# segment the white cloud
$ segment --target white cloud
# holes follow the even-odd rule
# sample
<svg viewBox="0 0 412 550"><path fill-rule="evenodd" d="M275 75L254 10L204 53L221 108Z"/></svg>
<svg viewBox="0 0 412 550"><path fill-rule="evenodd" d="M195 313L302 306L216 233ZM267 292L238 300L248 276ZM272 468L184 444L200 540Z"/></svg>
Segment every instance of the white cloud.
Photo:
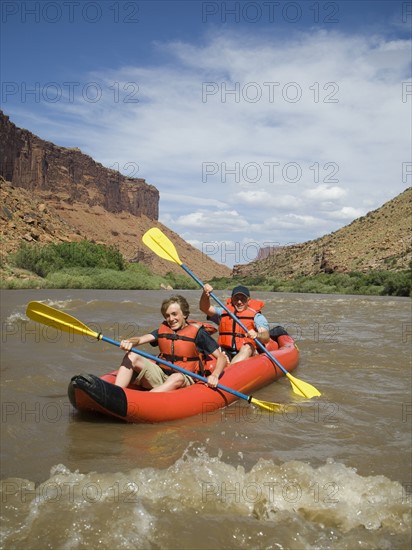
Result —
<svg viewBox="0 0 412 550"><path fill-rule="evenodd" d="M347 194L346 190L340 187L336 186L329 187L325 184L321 184L314 188L305 190L303 194L307 198L321 201L330 200L334 200L339 199L343 197Z"/></svg>
<svg viewBox="0 0 412 550"><path fill-rule="evenodd" d="M340 220L345 220L349 221L362 216L366 214L366 210L362 208L344 207L339 210L334 211L329 213L328 216L333 219Z"/></svg>
<svg viewBox="0 0 412 550"><path fill-rule="evenodd" d="M171 204L176 203L180 209L180 205L185 205L195 207L199 206L199 197L194 195L184 194L178 191L174 192L162 192L160 199L167 204ZM227 208L227 204L213 197L209 198L202 198L202 206L204 207L208 206L212 209L222 209Z"/></svg>
<svg viewBox="0 0 412 550"><path fill-rule="evenodd" d="M236 233L243 230L249 226L248 221L242 218L242 217L237 211L233 210L229 211L219 210L217 211L212 209L209 211L198 211L173 218L173 221L176 227L182 229L201 230L210 231L210 228L217 226L230 233Z"/></svg>

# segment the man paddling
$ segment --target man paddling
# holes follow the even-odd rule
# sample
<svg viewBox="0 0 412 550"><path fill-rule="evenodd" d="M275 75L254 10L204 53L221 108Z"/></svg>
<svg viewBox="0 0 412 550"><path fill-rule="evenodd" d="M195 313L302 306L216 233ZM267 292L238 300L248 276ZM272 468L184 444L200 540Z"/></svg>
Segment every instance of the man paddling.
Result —
<svg viewBox="0 0 412 550"><path fill-rule="evenodd" d="M189 371L202 373L202 356L212 355L217 360L214 372L207 377L208 386L216 387L219 381L219 377L227 363L227 359L216 342L208 333L201 323L189 322L189 304L184 297L177 295L163 301L161 311L165 320L158 329L151 332L151 333L121 341L120 347L128 352L124 357L116 377L115 385L126 387L132 382L154 392L169 391L184 387L194 383L193 378L164 366L161 367L152 361L130 351L132 347L145 344L158 345L160 350L160 357Z"/></svg>
<svg viewBox="0 0 412 550"><path fill-rule="evenodd" d="M200 310L206 314L210 320L216 322L219 326L219 335L218 342L224 352L228 357L232 364L246 359L258 353L255 340L257 339L264 345L268 343L270 338L269 331L270 328L268 322L260 310L264 307L264 302L250 298L250 292L248 288L244 286L238 286L233 289L231 298L227 300L226 306L241 322L249 330L245 332L235 320L221 307L211 305L210 298L213 289L211 285L205 283L199 304Z"/></svg>

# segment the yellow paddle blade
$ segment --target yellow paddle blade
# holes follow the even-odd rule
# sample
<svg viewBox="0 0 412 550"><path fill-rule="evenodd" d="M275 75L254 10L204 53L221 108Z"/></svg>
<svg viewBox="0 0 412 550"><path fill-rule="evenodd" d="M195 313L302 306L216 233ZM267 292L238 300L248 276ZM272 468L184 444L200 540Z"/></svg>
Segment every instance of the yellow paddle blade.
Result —
<svg viewBox="0 0 412 550"><path fill-rule="evenodd" d="M28 304L26 311L26 315L31 319L35 321L61 330L66 332L90 336L98 338L99 334L82 323L77 319L67 314L53 308L42 303L33 301Z"/></svg>
<svg viewBox="0 0 412 550"><path fill-rule="evenodd" d="M175 247L168 237L158 228L151 228L143 235L142 240L144 244L159 256L167 260L172 261L179 265L183 265L182 264Z"/></svg>
<svg viewBox="0 0 412 550"><path fill-rule="evenodd" d="M311 398L316 396L320 396L321 394L316 388L308 383L298 379L294 377L288 372L286 375L292 384L292 389L296 394L306 398Z"/></svg>
<svg viewBox="0 0 412 550"><path fill-rule="evenodd" d="M259 407L260 408L269 412L281 412L284 408L284 406L280 404L263 401L261 401L255 398L251 397L249 401L251 403Z"/></svg>

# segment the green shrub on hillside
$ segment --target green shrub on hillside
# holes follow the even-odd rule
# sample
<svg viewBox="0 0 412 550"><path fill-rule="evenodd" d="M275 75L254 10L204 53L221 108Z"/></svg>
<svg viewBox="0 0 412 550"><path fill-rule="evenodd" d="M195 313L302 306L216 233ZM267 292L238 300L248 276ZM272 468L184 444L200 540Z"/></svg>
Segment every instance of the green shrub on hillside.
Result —
<svg viewBox="0 0 412 550"><path fill-rule="evenodd" d="M86 267L72 267L59 269L58 271L50 272L45 279L49 288L103 289L122 290L157 290L163 285L170 285L174 288L184 289L193 288L193 285L187 277L173 275L169 273L166 277L155 275L143 264L138 263L128 264L125 270L121 271L110 269L95 267L90 268Z"/></svg>
<svg viewBox="0 0 412 550"><path fill-rule="evenodd" d="M30 271L41 277L45 277L51 270L56 270L60 269L65 265L62 259L57 253L53 245L41 247L37 245L31 246L23 242L13 258L13 263L16 267Z"/></svg>
<svg viewBox="0 0 412 550"><path fill-rule="evenodd" d="M136 290L137 289L142 290L150 288L151 282L149 277L141 276L137 277L132 271L119 271L111 269L93 268L83 268L75 267L73 268L65 268L58 271L49 273L46 278L50 288L65 288L88 289Z"/></svg>
<svg viewBox="0 0 412 550"><path fill-rule="evenodd" d="M392 277L388 278L385 282L384 287L382 294L386 295L401 296L412 296L412 269L411 271L392 273Z"/></svg>
<svg viewBox="0 0 412 550"><path fill-rule="evenodd" d="M64 268L79 267L113 269L119 271L125 270L125 265L123 257L116 247L93 243L86 240L78 242L62 243L45 245L45 246L22 244L14 257L14 265L19 268L26 269L42 277L46 277L49 273L58 271Z"/></svg>
<svg viewBox="0 0 412 550"><path fill-rule="evenodd" d="M166 282L175 289L196 289L200 287L196 284L193 280L187 276L173 273L174 272L168 272L165 277Z"/></svg>

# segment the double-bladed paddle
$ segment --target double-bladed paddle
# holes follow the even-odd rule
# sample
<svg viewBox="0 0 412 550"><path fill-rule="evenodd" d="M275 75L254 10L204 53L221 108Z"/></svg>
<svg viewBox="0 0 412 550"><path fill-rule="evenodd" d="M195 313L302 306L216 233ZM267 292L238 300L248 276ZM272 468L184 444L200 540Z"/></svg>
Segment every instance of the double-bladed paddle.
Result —
<svg viewBox="0 0 412 550"><path fill-rule="evenodd" d="M168 237L158 228L151 228L142 237L143 243L160 257L176 263L203 288L204 284L196 276L187 266L183 264L179 257L175 247ZM272 362L278 366L291 382L293 391L298 395L303 397L310 398L321 395L319 391L313 386L308 383L298 379L292 376L266 348L260 341L256 339L256 343L259 347L268 357ZM212 292L210 295L239 325L247 334L247 329L244 325L217 297Z"/></svg>
<svg viewBox="0 0 412 550"><path fill-rule="evenodd" d="M60 311L40 302L33 301L28 304L26 311L26 315L33 320L69 333L89 336L120 347L120 342L111 339L97 332L83 324L82 322L68 314ZM235 390L219 384L215 388L232 394L267 411L274 412L281 411L283 407L279 404L258 400L252 396L248 396ZM193 378L207 383L207 378L204 377L161 359L136 348L131 348L133 352L146 358L162 364Z"/></svg>

